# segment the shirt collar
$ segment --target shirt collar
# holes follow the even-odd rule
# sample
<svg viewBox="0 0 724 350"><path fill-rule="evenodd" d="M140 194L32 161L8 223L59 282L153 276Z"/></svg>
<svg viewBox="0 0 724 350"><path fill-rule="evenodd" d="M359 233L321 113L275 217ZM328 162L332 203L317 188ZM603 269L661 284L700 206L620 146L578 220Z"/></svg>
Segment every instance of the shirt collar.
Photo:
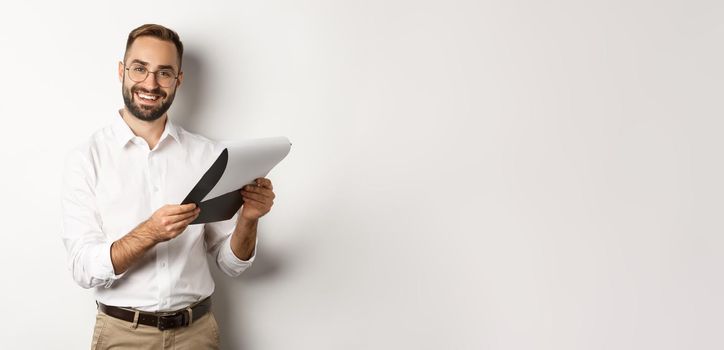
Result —
<svg viewBox="0 0 724 350"><path fill-rule="evenodd" d="M112 126L118 147L123 147L136 136L122 117L120 109L118 115L114 119ZM167 117L163 133L159 139L159 143L163 141L167 136L171 136L176 142L180 142L177 126Z"/></svg>

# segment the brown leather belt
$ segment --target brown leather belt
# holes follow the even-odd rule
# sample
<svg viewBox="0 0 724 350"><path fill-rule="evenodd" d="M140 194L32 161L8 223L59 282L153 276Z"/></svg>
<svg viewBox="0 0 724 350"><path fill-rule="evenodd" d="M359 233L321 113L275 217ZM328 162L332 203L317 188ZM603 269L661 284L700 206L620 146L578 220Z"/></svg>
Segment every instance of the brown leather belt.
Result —
<svg viewBox="0 0 724 350"><path fill-rule="evenodd" d="M108 315L128 322L135 322L136 314L138 314L138 323L145 325L156 327L160 330L170 329L187 326L193 323L193 321L198 319L210 311L211 307L211 298L209 297L189 308L171 312L165 312L153 313L129 310L130 309L106 305L99 302L97 302L99 310Z"/></svg>

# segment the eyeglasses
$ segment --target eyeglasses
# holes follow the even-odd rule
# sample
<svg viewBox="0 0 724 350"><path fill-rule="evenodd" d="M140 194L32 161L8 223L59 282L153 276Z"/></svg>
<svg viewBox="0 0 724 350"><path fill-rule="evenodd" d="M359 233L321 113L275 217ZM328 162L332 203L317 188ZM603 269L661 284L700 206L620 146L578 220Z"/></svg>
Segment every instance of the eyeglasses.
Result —
<svg viewBox="0 0 724 350"><path fill-rule="evenodd" d="M156 80L160 86L167 88L172 86L174 82L178 77L172 69L161 69L157 71L153 72L149 71L146 67L140 64L131 64L130 67L125 68L128 72L128 76L132 81L137 82L143 82L148 76L150 72L155 75Z"/></svg>

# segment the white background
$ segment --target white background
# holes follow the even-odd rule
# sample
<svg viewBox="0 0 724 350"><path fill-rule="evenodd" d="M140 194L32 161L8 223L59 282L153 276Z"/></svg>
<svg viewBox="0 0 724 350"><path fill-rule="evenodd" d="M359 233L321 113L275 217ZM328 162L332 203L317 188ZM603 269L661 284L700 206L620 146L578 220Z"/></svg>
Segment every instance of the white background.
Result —
<svg viewBox="0 0 724 350"><path fill-rule="evenodd" d="M169 115L188 129L219 140L285 135L294 142L290 155L271 174L278 198L272 212L263 219L257 263L237 280L217 273L216 311L226 349L723 349L724 306L722 212L724 208L722 120L724 5L721 1L402 1L202 1L58 2L3 4L0 13L0 92L2 191L0 346L4 349L86 349L90 342L96 308L91 292L73 284L60 238L60 175L65 153L108 122L123 105L116 70L129 31L142 23L161 23L178 31L186 47L185 82Z"/></svg>

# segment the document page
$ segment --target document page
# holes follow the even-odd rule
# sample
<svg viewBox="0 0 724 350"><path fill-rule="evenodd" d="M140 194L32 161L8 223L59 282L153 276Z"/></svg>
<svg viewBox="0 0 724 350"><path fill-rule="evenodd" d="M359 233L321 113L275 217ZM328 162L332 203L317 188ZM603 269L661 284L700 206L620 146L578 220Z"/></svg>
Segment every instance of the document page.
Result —
<svg viewBox="0 0 724 350"><path fill-rule="evenodd" d="M240 192L241 188L248 184L252 184L256 178L264 177L290 152L291 144L287 137L273 137L233 142L222 142L226 147L211 166L200 179L181 204L196 203L201 209L199 217L190 224L196 224L227 220L234 216L244 202Z"/></svg>

